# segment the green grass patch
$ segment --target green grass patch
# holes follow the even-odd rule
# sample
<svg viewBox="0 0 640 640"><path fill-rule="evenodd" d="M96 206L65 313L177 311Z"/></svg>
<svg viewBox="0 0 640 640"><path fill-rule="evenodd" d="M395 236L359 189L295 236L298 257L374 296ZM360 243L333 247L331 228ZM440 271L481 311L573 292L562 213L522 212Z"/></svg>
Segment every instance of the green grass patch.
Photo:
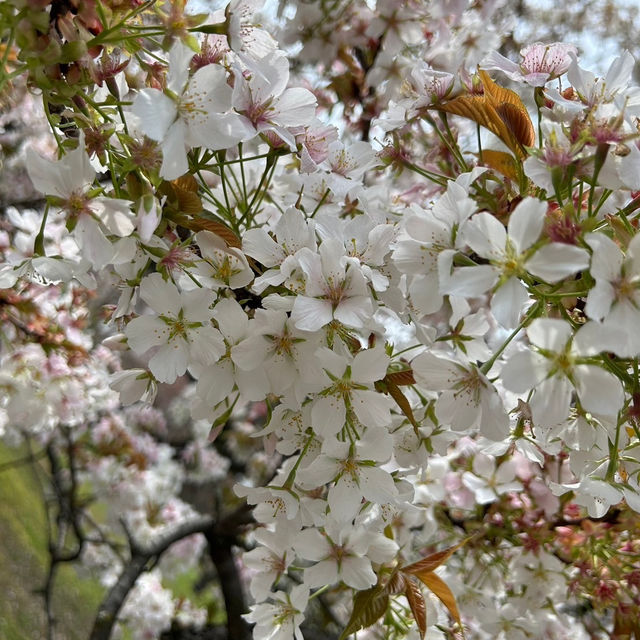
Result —
<svg viewBox="0 0 640 640"><path fill-rule="evenodd" d="M32 468L28 464L4 470L0 474L0 594L0 637L4 640L39 640L45 637L44 601L39 592L43 587L48 568L47 533L42 491ZM55 583L54 610L57 621L58 634L68 640L85 640L105 590L94 580L81 579L72 566L61 566L57 574ZM0 444L0 465L24 457L26 453L25 448L13 449Z"/></svg>

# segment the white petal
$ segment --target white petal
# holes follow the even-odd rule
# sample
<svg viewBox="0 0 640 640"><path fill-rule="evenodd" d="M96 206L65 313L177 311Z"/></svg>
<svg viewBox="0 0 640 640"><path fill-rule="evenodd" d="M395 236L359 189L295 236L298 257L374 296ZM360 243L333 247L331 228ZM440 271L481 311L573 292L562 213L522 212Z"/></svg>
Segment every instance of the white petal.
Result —
<svg viewBox="0 0 640 640"><path fill-rule="evenodd" d="M352 364L352 379L359 382L366 382L371 383L382 379L386 374L390 359L386 353L384 347L377 347L377 348L362 350L356 355Z"/></svg>
<svg viewBox="0 0 640 640"><path fill-rule="evenodd" d="M325 439L335 435L344 427L346 414L346 409L343 401L334 396L322 397L314 401L311 413L311 425L314 431Z"/></svg>
<svg viewBox="0 0 640 640"><path fill-rule="evenodd" d="M159 348L149 362L149 367L155 378L160 382L171 383L175 381L177 377L182 375L186 372L188 361L188 345L183 339L175 338L168 344Z"/></svg>
<svg viewBox="0 0 640 640"><path fill-rule="evenodd" d="M474 252L482 257L496 260L504 256L506 244L506 232L502 223L497 220L494 216L486 212L480 212L472 217L464 228L464 240Z"/></svg>
<svg viewBox="0 0 640 640"><path fill-rule="evenodd" d="M177 120L169 129L162 144L163 159L159 175L167 180L173 180L185 174L188 170L187 151L185 142L186 130L185 123L181 120Z"/></svg>
<svg viewBox="0 0 640 640"><path fill-rule="evenodd" d="M598 415L616 416L624 402L624 391L619 378L595 365L579 365L574 368L574 373L577 392L582 405L585 410Z"/></svg>
<svg viewBox="0 0 640 640"><path fill-rule="evenodd" d="M74 236L82 251L82 255L89 260L95 269L101 269L112 260L115 250L112 244L106 237L97 221L93 219L90 215L84 214L79 216L78 221L74 230Z"/></svg>
<svg viewBox="0 0 640 640"><path fill-rule="evenodd" d="M292 319L296 328L305 331L316 331L329 323L333 319L332 306L330 301L317 299L304 296L296 296L293 308L291 314Z"/></svg>
<svg viewBox="0 0 640 640"><path fill-rule="evenodd" d="M549 367L546 358L529 350L516 352L511 356L502 369L501 376L505 388L516 393L524 393L529 391L539 384L548 374Z"/></svg>
<svg viewBox="0 0 640 640"><path fill-rule="evenodd" d="M588 294L585 308L585 312L588 317L594 320L602 320L608 315L616 296L614 288L611 283L605 280L597 280L595 286L591 288Z"/></svg>
<svg viewBox="0 0 640 640"><path fill-rule="evenodd" d="M475 297L480 295L492 288L498 281L500 272L497 268L490 265L482 265L471 267L461 267L455 268L451 276L441 273L440 278L440 285L441 293L457 295L467 297Z"/></svg>
<svg viewBox="0 0 640 640"><path fill-rule="evenodd" d="M170 330L167 324L160 319L154 316L141 316L130 321L125 328L125 333L129 345L137 354L143 354L152 347L167 343L170 334Z"/></svg>
<svg viewBox="0 0 640 640"><path fill-rule="evenodd" d="M163 314L175 319L179 314L181 307L181 298L178 289L171 282L165 281L159 273L154 273L144 278L140 286L140 296L153 310L160 314Z"/></svg>
<svg viewBox="0 0 640 640"><path fill-rule="evenodd" d="M438 391L452 388L464 375L462 368L452 361L435 355L432 353L423 353L412 360L411 365L417 382L424 388L429 390Z"/></svg>
<svg viewBox="0 0 640 640"><path fill-rule="evenodd" d="M549 283L558 282L580 271L587 269L589 265L589 253L582 248L562 243L552 243L542 247L523 265L531 274L544 280Z"/></svg>
<svg viewBox="0 0 640 640"><path fill-rule="evenodd" d="M511 277L508 281L498 288L491 298L491 311L498 322L504 327L509 329L517 327L523 307L529 298L526 288L519 279L515 277Z"/></svg>
<svg viewBox="0 0 640 640"><path fill-rule="evenodd" d="M176 118L177 114L177 108L175 102L160 91L155 89L143 89L138 94L134 100L132 108L134 113L140 120L140 127L144 134L153 140L160 142L163 140L170 126Z"/></svg>
<svg viewBox="0 0 640 640"><path fill-rule="evenodd" d="M377 575L373 572L370 561L365 557L348 556L343 558L341 568L341 578L345 584L355 589L362 590L369 588L377 581Z"/></svg>
<svg viewBox="0 0 640 640"><path fill-rule="evenodd" d="M619 277L623 261L623 255L619 247L607 236L601 233L590 233L585 235L585 241L590 246L593 251L590 270L591 274L596 280L603 279L611 282L615 280Z"/></svg>
<svg viewBox="0 0 640 640"><path fill-rule="evenodd" d="M90 201L89 205L92 212L110 232L121 237L127 237L134 231L133 215L130 209L131 202L121 199L98 197Z"/></svg>
<svg viewBox="0 0 640 640"><path fill-rule="evenodd" d="M359 328L363 326L366 321L370 318L373 312L373 307L369 297L361 296L354 296L354 297L343 299L334 311L335 319L347 326ZM301 326L297 325L301 329L305 328Z"/></svg>
<svg viewBox="0 0 640 640"><path fill-rule="evenodd" d="M568 417L573 388L565 376L555 376L544 381L538 386L530 403L534 424L536 426L552 426L563 423Z"/></svg>
<svg viewBox="0 0 640 640"><path fill-rule="evenodd" d="M185 44L180 39L176 39L169 53L169 71L167 79L167 85L168 89L177 94L182 94L188 79L190 62L195 53L192 49Z"/></svg>
<svg viewBox="0 0 640 640"><path fill-rule="evenodd" d="M527 334L531 343L542 349L553 351L559 353L563 351L567 342L572 334L571 326L563 320L550 318L538 318L533 320L527 329Z"/></svg>
<svg viewBox="0 0 640 640"><path fill-rule="evenodd" d="M361 390L356 390L352 392L352 406L360 422L367 427L379 427L388 426L391 421L390 410L393 404L390 398L382 394L375 391Z"/></svg>
<svg viewBox="0 0 640 640"><path fill-rule="evenodd" d="M544 223L547 208L547 204L534 198L528 197L521 201L511 215L508 224L508 233L510 238L513 242L518 253L522 253L535 243L541 234Z"/></svg>

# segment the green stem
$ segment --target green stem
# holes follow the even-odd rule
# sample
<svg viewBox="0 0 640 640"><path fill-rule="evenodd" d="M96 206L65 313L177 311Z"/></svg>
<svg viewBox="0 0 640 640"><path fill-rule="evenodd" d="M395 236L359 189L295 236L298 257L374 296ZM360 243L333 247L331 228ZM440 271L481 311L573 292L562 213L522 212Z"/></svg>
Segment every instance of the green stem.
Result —
<svg viewBox="0 0 640 640"><path fill-rule="evenodd" d="M303 449L300 454L293 467L289 473L286 480L283 485L283 488L287 489L291 489L293 485L295 478L296 473L303 459L314 440L315 436L312 434L309 438L305 444Z"/></svg>
<svg viewBox="0 0 640 640"><path fill-rule="evenodd" d="M43 217L39 231L35 238L34 243L34 247L33 252L35 256L45 256L44 237L45 229L47 221L49 209L49 203L47 203L44 212Z"/></svg>
<svg viewBox="0 0 640 640"><path fill-rule="evenodd" d="M518 326L507 338L489 360L480 367L480 372L486 375L500 355L501 355L510 343L522 329L528 325L529 323L537 314L541 305L540 301L537 301L529 310Z"/></svg>
<svg viewBox="0 0 640 640"><path fill-rule="evenodd" d="M616 427L616 433L614 442L609 441L609 462L605 476L605 480L610 482L614 480L617 464L619 451L618 449L621 424L618 420Z"/></svg>
<svg viewBox="0 0 640 640"><path fill-rule="evenodd" d="M407 161L404 165L407 168L441 186L446 187L447 182L451 179L444 175L439 174L423 169L416 165Z"/></svg>
<svg viewBox="0 0 640 640"><path fill-rule="evenodd" d="M87 47L90 48L96 47L106 41L111 34L121 28L131 19L140 13L146 10L155 4L156 0L149 0L149 1L139 6L112 27L106 28L96 36L87 42Z"/></svg>

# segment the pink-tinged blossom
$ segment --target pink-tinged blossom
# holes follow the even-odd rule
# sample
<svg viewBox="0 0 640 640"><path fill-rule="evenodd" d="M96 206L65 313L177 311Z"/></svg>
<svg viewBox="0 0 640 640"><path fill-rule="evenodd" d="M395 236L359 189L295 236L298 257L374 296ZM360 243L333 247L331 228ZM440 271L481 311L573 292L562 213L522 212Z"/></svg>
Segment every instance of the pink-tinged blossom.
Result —
<svg viewBox="0 0 640 640"><path fill-rule="evenodd" d="M263 8L264 4L261 0L231 0L224 9L220 9L212 13L209 19L211 23L226 23L229 45L233 51L245 53L256 59L262 58L273 53L277 46L277 42L270 33L257 25L258 17L253 15L258 11Z"/></svg>
<svg viewBox="0 0 640 640"><path fill-rule="evenodd" d="M272 132L284 141L293 152L297 149L296 140L289 127L297 127L309 124L315 118L316 98L310 91L304 88L287 88L289 77L289 62L282 52L277 51L259 60L246 59L247 69L236 69L233 93L233 104L236 110L244 116L243 121L248 131L253 131L253 135Z"/></svg>
<svg viewBox="0 0 640 640"><path fill-rule="evenodd" d="M413 100L410 106L414 109L418 109L431 106L440 102L447 96L452 89L454 84L454 76L450 73L433 69L429 67L426 63L421 62L412 67L409 76L408 81Z"/></svg>
<svg viewBox="0 0 640 640"><path fill-rule="evenodd" d="M338 131L335 126L323 124L318 120L307 127L301 127L302 132L296 135L296 140L302 146L299 152L301 165L300 169L302 173L312 173L318 170L320 164L328 158L329 152L329 145L338 139Z"/></svg>
<svg viewBox="0 0 640 640"><path fill-rule="evenodd" d="M563 43L546 44L538 42L524 48L520 51L521 59L520 64L516 64L495 51L488 55L481 64L482 68L502 71L511 79L518 82L524 82L535 87L543 87L548 81L563 75L569 68L573 56L577 55L576 46Z"/></svg>
<svg viewBox="0 0 640 640"><path fill-rule="evenodd" d="M377 157L370 144L362 141L346 146L341 141L336 141L329 144L327 162L331 172L326 178L330 189L339 197L343 197L355 187L360 185L363 174L376 164Z"/></svg>
<svg viewBox="0 0 640 640"><path fill-rule="evenodd" d="M140 295L153 311L155 315L144 315L134 319L127 326L125 331L129 345L137 353L142 355L153 348L154 353L149 362L149 368L158 381L170 383L186 372L187 367L193 363L212 364L224 353L223 341L220 332L211 325L212 312L210 308L214 300L212 292L197 290L181 293L174 284L163 280L161 274L155 273L143 279L140 288Z"/></svg>

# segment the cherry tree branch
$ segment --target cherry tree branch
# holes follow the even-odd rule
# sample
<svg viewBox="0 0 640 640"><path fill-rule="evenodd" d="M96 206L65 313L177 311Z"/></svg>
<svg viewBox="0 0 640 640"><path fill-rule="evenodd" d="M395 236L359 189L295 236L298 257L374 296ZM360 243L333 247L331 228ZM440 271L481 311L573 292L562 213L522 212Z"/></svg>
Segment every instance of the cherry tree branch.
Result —
<svg viewBox="0 0 640 640"><path fill-rule="evenodd" d="M126 598L136 581L152 558L158 557L177 541L194 534L205 532L215 524L212 516L201 516L178 525L159 535L152 544L142 545L133 539L131 534L127 532L131 549L131 557L116 582L100 605L89 640L109 640L118 615Z"/></svg>

